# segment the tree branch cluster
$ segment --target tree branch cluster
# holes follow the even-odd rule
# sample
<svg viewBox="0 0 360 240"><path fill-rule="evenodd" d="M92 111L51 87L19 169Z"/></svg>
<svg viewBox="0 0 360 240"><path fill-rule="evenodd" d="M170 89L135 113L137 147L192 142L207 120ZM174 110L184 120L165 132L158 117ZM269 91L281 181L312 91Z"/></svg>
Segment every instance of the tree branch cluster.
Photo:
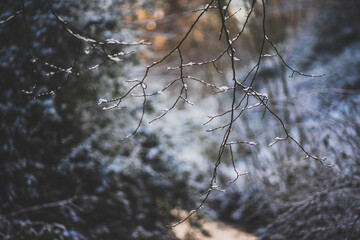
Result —
<svg viewBox="0 0 360 240"><path fill-rule="evenodd" d="M210 0L206 5L195 10L193 14L198 14L186 33L174 47L160 59L147 66L141 78L125 81L131 85L122 95L109 99L99 99L98 105L103 106L103 110L111 110L124 108L123 100L133 97L142 98L142 105L139 119L133 131L123 139L128 139L138 132L143 123L148 99L167 92L171 88L176 88L177 96L167 109L162 109L160 114L148 122L152 123L162 119L173 110L182 102L189 105L193 105L188 96L190 82L198 83L212 90L214 95L219 94L226 94L230 96L231 102L225 111L212 116L203 124L206 125L218 118L222 119L223 124L211 129L207 129L208 132L217 131L224 131L210 180L208 190L204 193L201 201L185 218L170 226L174 227L185 221L202 208L213 191L222 191L217 183L218 169L223 161L225 151L229 151L232 165L237 177L232 182L236 181L239 177L249 173L245 171L242 173L237 170L233 152L233 145L246 144L254 147L257 143L249 140L235 139L232 134L235 122L247 111L257 108L263 108L263 114L269 113L276 119L283 129L283 137L275 136L274 142L267 144L270 147L282 141L292 141L303 151L306 157L317 161L327 167L331 166L326 162L326 158L313 155L298 142L290 133L283 121L271 107L269 103L267 94L258 92L254 88L254 82L257 80L263 59L270 56L278 57L283 65L291 72L290 78L296 74L311 78L324 76L304 73L291 67L286 61L266 31L266 0L252 0L249 9L247 9L245 21L238 32L230 33L229 22L233 20L235 15L243 12L242 8L231 12L232 1ZM84 35L74 30L57 12L50 0L46 1L51 13L69 36L78 42L78 50L71 65L67 67L61 67L43 60L32 53L31 48L28 48L33 63L39 63L53 70L48 75L63 73L68 75L65 81L69 81L72 76L76 76L86 71L91 71L99 68L109 61L114 62L122 61L122 57L132 53L120 51L116 53L109 53L109 48L114 47L122 48L129 46L150 45L147 41L131 42L126 42L113 39L99 40ZM184 57L183 43L188 39L197 25L209 11L215 11L221 24L218 40L226 42L226 47L215 58L200 62L185 62ZM239 41L247 28L257 6L261 5L262 22L261 35L261 40L255 65L247 71L246 77L240 78L237 63L239 59L235 43ZM178 66L167 66L168 71L175 71L178 75L175 79L168 81L162 88L155 92L149 93L147 87L151 83L149 77L151 70L166 62L171 56L175 56L178 61ZM186 68L199 66L212 65L218 74L219 83L229 83L229 85L222 84L218 86L206 80L185 74ZM102 56L103 61L80 72L73 71L76 67L84 45ZM231 79L224 79L218 64L221 60L229 61L231 70ZM23 2L22 8L11 15L0 21L0 25L5 24L22 13L25 23L26 21L26 9ZM53 90L36 95L35 98L47 95L55 94L62 89L63 83ZM265 53L265 45L271 46L273 54ZM23 91L27 94L33 95L37 86L36 82L31 91ZM66 200L65 204L71 203L72 199ZM27 32L27 41L31 41L29 36ZM254 104L249 104L254 101Z"/></svg>

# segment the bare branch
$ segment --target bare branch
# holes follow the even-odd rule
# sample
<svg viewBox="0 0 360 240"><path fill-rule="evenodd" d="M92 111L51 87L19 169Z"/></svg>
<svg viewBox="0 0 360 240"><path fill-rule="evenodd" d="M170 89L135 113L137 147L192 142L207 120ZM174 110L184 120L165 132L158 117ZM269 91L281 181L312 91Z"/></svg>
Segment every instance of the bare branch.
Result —
<svg viewBox="0 0 360 240"><path fill-rule="evenodd" d="M15 216L20 215L25 213L39 210L49 208L58 207L66 205L72 204L75 199L76 201L76 196L70 198L54 202L41 204L32 206L30 207L22 208L8 214L2 215L3 217L10 216L14 217Z"/></svg>
<svg viewBox="0 0 360 240"><path fill-rule="evenodd" d="M150 43L144 41L134 42L131 43L119 41L115 39L98 40L87 37L84 36L79 33L76 32L69 28L67 22L57 14L50 0L46 0L49 7L52 13L59 22L66 32L67 32L73 37L81 41L89 44L104 45L120 45L125 46L146 45L150 45Z"/></svg>
<svg viewBox="0 0 360 240"><path fill-rule="evenodd" d="M276 51L277 55L286 67L292 71L290 77L293 77L295 73L296 73L303 76L308 77L317 77L317 78L325 76L325 74L320 75L306 74L294 69L287 63L279 52L277 48L273 42L266 36L266 41L270 43L274 50Z"/></svg>
<svg viewBox="0 0 360 240"><path fill-rule="evenodd" d="M8 22L12 19L16 17L18 15L22 13L23 13L23 9L21 9L17 11L11 15L2 20L0 20L0 25L4 24Z"/></svg>

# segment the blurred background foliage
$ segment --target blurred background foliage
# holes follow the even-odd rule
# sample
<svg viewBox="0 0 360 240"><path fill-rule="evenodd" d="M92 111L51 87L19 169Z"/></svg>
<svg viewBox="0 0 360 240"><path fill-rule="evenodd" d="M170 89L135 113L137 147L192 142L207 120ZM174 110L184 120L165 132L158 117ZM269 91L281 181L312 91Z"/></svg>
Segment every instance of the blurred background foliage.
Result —
<svg viewBox="0 0 360 240"><path fill-rule="evenodd" d="M103 111L97 105L98 99L116 97L130 86L123 80L142 76L146 65L167 53L183 36L197 16L192 11L205 2L185 0L168 1L160 0L137 1L133 0L82 1L52 1L54 9L77 32L96 39L113 39L129 42L145 39L151 41L153 46L109 47L110 52L132 52L115 61L108 61L91 71L86 70L103 62L104 58L99 49L90 44L80 43L65 32L44 1L24 1L24 13L0 25L0 125L0 205L0 239L177 239L174 233L164 226L181 219L174 209L191 210L200 199L197 194L206 190L222 136L221 131L208 133L203 125L208 116L227 110L232 98L228 94L213 95L203 86L189 83L189 98L196 103L193 107L181 104L164 118L152 124L144 124L136 136L126 141L120 140L136 127L142 102L135 98L128 99L125 110ZM248 111L234 125L234 138L258 142L257 146L234 146L234 157L239 171L249 170L251 174L229 185L225 184L235 176L230 160L225 158L220 170L220 182L227 194L215 193L209 200L205 209L200 212L254 234L261 239L358 239L360 235L360 104L360 60L359 3L355 0L293 1L267 1L267 32L289 64L302 71L315 74L326 74L324 78L289 77L290 73L276 57L265 58L254 86L259 92L266 92L270 98L269 104L284 121L288 128L301 144L317 156L327 155L335 167L328 169L308 159L298 147L288 142L281 142L269 148L268 144L283 133L280 125L272 116L259 109ZM214 58L226 45L217 39L221 25L215 11L209 11L195 28L183 46L185 62L197 62ZM236 43L238 61L236 67L241 75L246 75L256 60L260 45L262 13L260 1L241 41ZM210 65L185 68L186 73L206 80L220 86L227 85L231 82L229 62L223 61L218 64L221 75ZM150 74L148 88L156 91L178 75L175 71L167 71L165 66L177 66L179 59L172 57ZM172 103L176 88L149 100L146 107L148 121ZM251 2L235 0L230 11L241 9L229 26L234 33L240 30ZM4 19L22 8L22 1L1 1L0 19ZM71 73L53 68L47 62L67 70L74 64L74 59L78 59ZM201 229L201 216L192 220L191 225ZM265 52L275 54L268 45Z"/></svg>
<svg viewBox="0 0 360 240"><path fill-rule="evenodd" d="M1 148L0 152L1 166L1 200L0 239L171 239L173 235L163 227L175 219L169 212L177 206L187 206L191 203L190 188L184 174L178 171L177 164L161 149L156 135L150 130L144 129L132 141L122 142L121 137L128 132L132 125L132 117L104 112L96 106L98 99L105 94L117 94L120 87L117 79L126 75L124 70L125 64L137 64L134 55L126 56L123 63L102 65L101 70L84 71L80 74L69 77L67 72L56 71L45 62L65 68L70 68L79 50L78 64L73 71L79 72L101 61L101 56L94 50L85 45L79 47L79 42L70 37L51 13L46 1L25 1L25 22L21 15L1 26L1 78ZM125 5L133 2L113 1L58 1L53 5L58 14L79 32L88 36L103 38L114 38L131 42L135 37L124 28L124 17L134 13ZM1 3L2 14L6 17L21 8L21 2L6 1ZM62 89L54 94L46 94L40 97L36 96L56 90L60 85ZM135 111L138 106L128 106L129 111ZM32 61L34 55L41 60ZM34 92L28 95L23 91Z"/></svg>

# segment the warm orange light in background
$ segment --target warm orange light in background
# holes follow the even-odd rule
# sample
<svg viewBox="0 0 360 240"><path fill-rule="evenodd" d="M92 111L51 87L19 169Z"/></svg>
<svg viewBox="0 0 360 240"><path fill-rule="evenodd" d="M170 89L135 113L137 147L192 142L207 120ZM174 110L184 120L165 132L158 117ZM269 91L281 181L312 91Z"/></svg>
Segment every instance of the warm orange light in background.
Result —
<svg viewBox="0 0 360 240"><path fill-rule="evenodd" d="M155 30L157 25L155 21L151 20L147 22L146 25L146 29L150 31Z"/></svg>
<svg viewBox="0 0 360 240"><path fill-rule="evenodd" d="M205 38L204 37L203 33L199 30L195 29L193 35L194 33L194 38L195 40L200 42L201 41Z"/></svg>
<svg viewBox="0 0 360 240"><path fill-rule="evenodd" d="M153 40L153 46L158 49L159 48L160 48L165 45L166 40L167 42L167 37L163 34L159 34L155 36Z"/></svg>
<svg viewBox="0 0 360 240"><path fill-rule="evenodd" d="M255 240L259 239L256 236L249 234L227 224L220 221L214 221L207 219L202 221L202 229L206 231L210 235L204 235L201 230L194 227L187 221L177 226L172 229L176 236L181 239L189 239L190 235L192 237L190 239L207 240L220 240L218 239L225 240ZM175 216L179 216L184 219L189 213L183 210L174 209L170 212Z"/></svg>
<svg viewBox="0 0 360 240"><path fill-rule="evenodd" d="M163 10L159 9L157 10L156 10L153 16L155 19L162 19L164 16L165 15Z"/></svg>
<svg viewBox="0 0 360 240"><path fill-rule="evenodd" d="M137 20L139 21L143 21L147 20L147 14L145 9L143 8L137 8L135 11L136 17L137 15Z"/></svg>
<svg viewBox="0 0 360 240"><path fill-rule="evenodd" d="M139 51L137 54L138 58L143 60L147 60L148 59L148 55L147 55L146 51Z"/></svg>

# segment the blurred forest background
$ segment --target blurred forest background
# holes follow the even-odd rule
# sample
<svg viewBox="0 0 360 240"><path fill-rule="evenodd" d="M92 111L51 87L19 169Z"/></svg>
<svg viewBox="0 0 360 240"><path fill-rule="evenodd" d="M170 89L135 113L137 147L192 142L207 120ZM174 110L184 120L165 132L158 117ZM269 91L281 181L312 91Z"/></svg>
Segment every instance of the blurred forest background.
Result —
<svg viewBox="0 0 360 240"><path fill-rule="evenodd" d="M193 107L182 102L164 117L150 124L148 122L172 105L177 94L176 87L147 100L144 123L135 135L125 141L121 139L136 128L143 107L141 98L128 98L125 103L126 109L103 111L98 99L109 99L124 94L131 85L125 80L142 77L148 64L164 56L182 39L198 14L194 9L203 8L207 1L173 0L148 0L50 1L18 1L2 0L0 7L0 239L134 239L179 239L172 229L164 226L181 220L185 211L191 211L203 198L198 194L207 191L223 134L220 130L207 133L206 129L221 125L222 118L204 126L210 115L215 115L228 109L232 100L229 94L215 94L203 85L189 82L189 99L195 103ZM258 145L237 145L232 147L237 170L251 173L228 185L236 176L227 151L219 170L219 184L227 193L216 192L211 195L203 208L188 222L206 238L210 233L201 228L205 218L218 220L253 234L261 239L360 239L360 2L356 0L286 1L266 1L267 33L289 64L300 71L325 76L316 79L290 73L277 56L264 58L253 86L257 91L268 93L270 106L281 118L294 137L314 155L327 157L333 168L327 168L310 158L294 143L287 141L268 147L275 137L283 135L283 128L272 115L259 108L252 109L236 121L233 130L240 140L255 141ZM221 22L215 12L207 11L182 46L184 62L201 62L216 57L226 46L218 40ZM256 61L261 39L262 6L259 0L248 25L236 46L239 60L236 64L237 72L245 76ZM225 62L219 62L220 75L212 65L186 67L183 71L218 86L231 84L231 67ZM167 67L179 66L179 59L172 56L150 71L147 88L156 92L179 75L176 71L168 71ZM252 1L232 1L230 14L241 8L228 25L235 33L241 29ZM129 43L145 40L151 42L150 46L122 44L98 44L88 40L93 39L113 39ZM90 38L80 40L69 33L64 26L65 21L70 30ZM264 52L276 54L268 45ZM185 239L196 239L189 231Z"/></svg>

